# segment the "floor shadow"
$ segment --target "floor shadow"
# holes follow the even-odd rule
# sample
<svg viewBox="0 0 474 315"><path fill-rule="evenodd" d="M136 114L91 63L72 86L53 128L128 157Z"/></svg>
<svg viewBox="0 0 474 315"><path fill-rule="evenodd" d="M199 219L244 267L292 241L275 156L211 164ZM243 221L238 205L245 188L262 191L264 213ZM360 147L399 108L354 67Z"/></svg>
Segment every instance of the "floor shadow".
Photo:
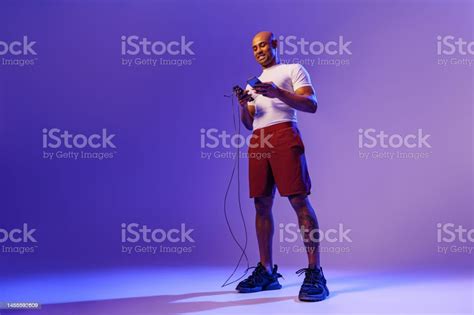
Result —
<svg viewBox="0 0 474 315"><path fill-rule="evenodd" d="M37 311L24 311L22 312L16 311L10 314L21 315L35 315L39 314L56 315L84 314L99 315L170 315L207 311L235 306L246 306L276 302L294 299L294 296L255 298L255 294L250 298L242 300L240 294L238 299L234 299L234 295L238 294L234 291L217 291L215 292L201 292L173 295L162 295L146 297L141 297L79 302L42 305L42 309ZM200 297L212 296L229 295L228 301L193 301L187 302L183 300Z"/></svg>
<svg viewBox="0 0 474 315"><path fill-rule="evenodd" d="M247 306L291 300L298 302L297 292L302 280L283 283L283 289L295 288L289 296L269 297L263 297L256 295L244 295L231 291L200 292L181 294L126 298L92 301L51 304L43 305L41 310L35 311L15 311L10 313L17 315L36 315L40 314L55 315L85 314L98 315L172 315L208 311L237 306ZM428 280L420 276L379 273L379 274L368 273L366 274L352 274L345 276L328 277L328 285L330 292L329 300L341 294L347 294L409 284L420 281ZM228 298L222 301L212 301L214 297L228 294ZM187 301L191 298L209 297L209 301ZM2 311L2 315L8 312Z"/></svg>

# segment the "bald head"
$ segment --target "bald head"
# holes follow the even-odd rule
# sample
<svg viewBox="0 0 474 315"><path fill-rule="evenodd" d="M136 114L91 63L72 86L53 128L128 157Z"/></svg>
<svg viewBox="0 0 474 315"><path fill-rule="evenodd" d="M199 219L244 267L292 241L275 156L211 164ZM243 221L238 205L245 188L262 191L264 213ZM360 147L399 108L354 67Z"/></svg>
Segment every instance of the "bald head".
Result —
<svg viewBox="0 0 474 315"><path fill-rule="evenodd" d="M255 44L261 41L265 41L271 43L272 40L274 40L274 34L271 32L265 31L264 31L257 33L254 37L251 44Z"/></svg>
<svg viewBox="0 0 474 315"><path fill-rule="evenodd" d="M254 56L257 62L264 68L270 67L277 63L277 57L276 59L277 49L277 41L274 36L273 32L264 31L257 33L254 37L252 41L252 45Z"/></svg>

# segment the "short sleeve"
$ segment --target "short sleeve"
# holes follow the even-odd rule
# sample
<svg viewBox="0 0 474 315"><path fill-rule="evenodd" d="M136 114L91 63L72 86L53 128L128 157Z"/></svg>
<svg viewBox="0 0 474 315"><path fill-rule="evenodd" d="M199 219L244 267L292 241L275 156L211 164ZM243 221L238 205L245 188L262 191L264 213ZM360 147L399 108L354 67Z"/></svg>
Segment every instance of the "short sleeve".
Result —
<svg viewBox="0 0 474 315"><path fill-rule="evenodd" d="M295 91L300 88L306 86L312 86L310 77L308 73L305 68L301 65L300 64L296 64L292 67L290 75L292 80L293 90Z"/></svg>

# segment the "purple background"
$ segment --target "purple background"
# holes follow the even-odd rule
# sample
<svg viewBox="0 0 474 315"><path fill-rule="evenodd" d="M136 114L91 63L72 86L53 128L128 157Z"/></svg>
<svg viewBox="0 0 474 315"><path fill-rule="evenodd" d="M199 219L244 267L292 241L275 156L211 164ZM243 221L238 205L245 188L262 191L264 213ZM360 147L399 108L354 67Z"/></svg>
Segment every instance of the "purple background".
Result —
<svg viewBox="0 0 474 315"><path fill-rule="evenodd" d="M319 109L316 115L299 113L299 123L307 149L307 157L314 188L311 197L323 229L336 228L340 223L351 230L350 254L323 254L323 266L357 269L387 269L441 267L447 264L458 267L471 267L472 255L461 254L441 255L436 252L436 223L452 223L472 229L472 136L473 72L470 66L441 66L437 65L436 36L451 35L473 41L473 3L468 1L388 1L381 4L377 1L244 1L234 2L212 1L46 1L3 1L0 5L0 40L11 41L26 35L37 43L38 61L33 67L0 67L0 190L1 228L12 228L26 223L37 229L38 247L36 253L27 255L0 254L1 273L137 265L231 265L239 258L239 252L226 228L222 204L233 161L228 159L203 160L200 156L200 128L233 131L230 101L224 97L235 83L243 85L247 78L261 71L253 58L250 44L252 36L260 30L270 30L279 35L293 35L311 40L330 41L342 36L351 42L350 66L307 66L319 98ZM121 222L136 222L158 228L172 228L184 223L194 230L195 248L190 255L125 255L120 252L120 226ZM115 134L116 156L110 160L43 160L42 128L58 128L86 134L99 132L103 127ZM193 41L194 61L192 66L127 68L120 65L120 39L121 35L137 35L163 41L176 40L183 36ZM420 160L363 160L359 159L358 128L373 128L391 133L408 134L420 128L430 135L431 157ZM296 217L285 199L278 197L275 206L275 262L282 265L305 266L305 254L278 254L278 223L296 223ZM242 202L249 231L249 254L252 265L258 258L253 223L253 202L247 196L247 161L243 158L241 172ZM238 236L243 239L234 187L229 203L231 220Z"/></svg>

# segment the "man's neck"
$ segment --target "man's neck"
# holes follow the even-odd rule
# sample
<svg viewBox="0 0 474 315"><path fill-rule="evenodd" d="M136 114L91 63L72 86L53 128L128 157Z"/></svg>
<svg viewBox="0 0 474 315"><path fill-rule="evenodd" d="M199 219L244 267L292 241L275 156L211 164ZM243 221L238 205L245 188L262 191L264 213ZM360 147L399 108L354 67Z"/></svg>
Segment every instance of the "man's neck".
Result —
<svg viewBox="0 0 474 315"><path fill-rule="evenodd" d="M276 65L280 64L280 61L276 58L275 57L272 61L272 62L265 66L261 66L264 68L262 69L267 69Z"/></svg>

